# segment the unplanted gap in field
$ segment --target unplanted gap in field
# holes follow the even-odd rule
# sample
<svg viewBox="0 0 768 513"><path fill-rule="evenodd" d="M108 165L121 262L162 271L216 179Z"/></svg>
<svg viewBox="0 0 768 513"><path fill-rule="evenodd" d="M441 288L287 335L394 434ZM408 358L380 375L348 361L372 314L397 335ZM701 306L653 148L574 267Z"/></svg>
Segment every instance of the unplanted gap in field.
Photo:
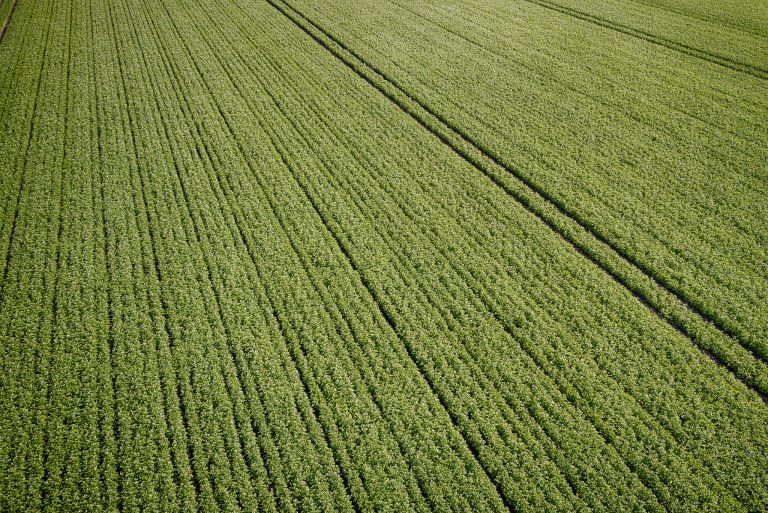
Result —
<svg viewBox="0 0 768 513"><path fill-rule="evenodd" d="M733 339L756 360L765 363L750 345L743 342L737 334L706 314L698 307L669 287L644 266L616 247L606 238L572 213L560 202L554 200L524 177L519 172L503 163L501 159L488 150L463 131L452 126L446 119L412 96L391 79L306 16L286 2L281 1L289 8L341 48L346 51L377 75L445 126L447 130L517 179L537 197L556 209L558 213L575 223L599 242L606 246L628 264L642 273L660 288L675 297L680 303L723 334ZM370 78L318 37L273 0L265 0L285 16L317 43L327 50L412 118L421 126L435 136L466 161L481 172L564 240L578 253L592 262L628 291L657 316L666 322L696 345L702 353L715 362L731 371L738 380L754 391L768 404L768 398L765 392L746 382L727 364L714 354L697 343L686 327L664 314L640 292L614 271L594 257L562 229L535 211L526 199L512 191L484 168L486 167L428 125L421 117L379 86Z"/></svg>

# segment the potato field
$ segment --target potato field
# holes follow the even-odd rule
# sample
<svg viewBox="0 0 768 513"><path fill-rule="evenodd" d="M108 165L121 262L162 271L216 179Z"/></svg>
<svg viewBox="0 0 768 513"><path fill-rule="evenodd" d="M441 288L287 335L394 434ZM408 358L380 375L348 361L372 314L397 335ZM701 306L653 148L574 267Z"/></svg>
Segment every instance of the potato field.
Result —
<svg viewBox="0 0 768 513"><path fill-rule="evenodd" d="M0 512L573 512L768 512L768 1L716 0L0 0Z"/></svg>

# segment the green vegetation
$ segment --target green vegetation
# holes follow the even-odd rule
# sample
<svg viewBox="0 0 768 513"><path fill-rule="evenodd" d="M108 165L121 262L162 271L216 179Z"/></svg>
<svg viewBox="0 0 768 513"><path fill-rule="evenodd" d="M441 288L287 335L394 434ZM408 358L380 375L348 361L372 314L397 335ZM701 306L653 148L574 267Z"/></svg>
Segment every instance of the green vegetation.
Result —
<svg viewBox="0 0 768 513"><path fill-rule="evenodd" d="M19 0L0 46L0 464L0 511L763 511L768 509L768 316L767 85L764 47L768 22L727 0L643 2L458 1L172 0Z"/></svg>

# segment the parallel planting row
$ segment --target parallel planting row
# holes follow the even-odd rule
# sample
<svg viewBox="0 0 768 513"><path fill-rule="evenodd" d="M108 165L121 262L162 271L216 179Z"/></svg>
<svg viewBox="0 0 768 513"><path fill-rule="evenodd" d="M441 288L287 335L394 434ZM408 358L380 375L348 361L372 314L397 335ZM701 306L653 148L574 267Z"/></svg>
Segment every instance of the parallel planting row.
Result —
<svg viewBox="0 0 768 513"><path fill-rule="evenodd" d="M0 510L407 511L758 511L768 508L768 414L758 392L767 383L765 367L739 346L731 352L740 374L715 363L691 340L565 239L538 213L401 106L332 49L283 1L215 0L208 2L116 0L47 0L20 3L0 52L0 265L4 265L0 290ZM422 33L440 50L447 36L434 27ZM400 70L414 84L427 72ZM340 10L353 25L363 15Z"/></svg>

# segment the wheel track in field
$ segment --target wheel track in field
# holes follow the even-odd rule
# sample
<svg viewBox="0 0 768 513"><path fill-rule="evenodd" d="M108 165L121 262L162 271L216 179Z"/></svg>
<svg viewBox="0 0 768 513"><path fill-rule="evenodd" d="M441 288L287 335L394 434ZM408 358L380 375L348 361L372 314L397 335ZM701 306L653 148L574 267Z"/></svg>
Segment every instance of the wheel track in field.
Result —
<svg viewBox="0 0 768 513"><path fill-rule="evenodd" d="M768 70L759 66L743 62L721 55L667 39L643 30L635 28L605 19L579 10L546 0L523 0L523 1L584 21L667 48L674 51L698 58L713 64L720 66L761 79L768 79Z"/></svg>
<svg viewBox="0 0 768 513"><path fill-rule="evenodd" d="M0 27L0 44L4 37L9 25L13 14L17 5L18 0L13 0L13 3L12 3L8 13L5 18L3 24L1 29Z"/></svg>
<svg viewBox="0 0 768 513"><path fill-rule="evenodd" d="M683 9L676 8L668 5L656 4L651 1L645 0L634 0L633 3L654 9L665 11L685 18L689 18L698 21L726 27L742 32L762 38L768 37L765 33L762 33L758 30L745 26L741 25L737 22L726 19L718 18L703 13L687 12Z"/></svg>
<svg viewBox="0 0 768 513"><path fill-rule="evenodd" d="M578 253L592 262L655 314L692 342L710 359L729 370L734 376L768 403L768 379L765 359L738 335L716 319L709 316L681 294L667 285L649 269L615 246L594 227L579 218L564 205L546 194L517 170L507 165L497 156L464 132L452 126L445 118L411 95L397 83L315 22L283 0L265 0L317 43L328 51L471 165L479 170L565 241ZM729 339L724 348L720 341L713 342L701 334L701 323L710 326ZM499 168L519 182L513 189L497 176ZM638 279L625 275L639 273L652 283L632 283ZM752 361L743 357L729 342L735 343L752 357ZM606 253L619 264L608 263L602 253Z"/></svg>
<svg viewBox="0 0 768 513"><path fill-rule="evenodd" d="M624 110L624 106L609 99L603 98L598 94L591 94L577 88L566 80L557 79L555 75L548 75L541 71L537 67L525 64L521 61L517 61L511 56L481 42L470 36L410 7L398 0L388 0L394 5L420 19L476 47L498 59L502 59L520 68L526 73L537 75L537 81L544 81L555 85L608 109L620 109L621 113L636 123L653 128L658 128L653 122L643 118L635 113ZM658 100L663 108L676 112L703 126L710 131L721 130L727 133L744 144L756 144L753 140L747 138L736 130L729 127L719 126L701 116L668 103ZM462 20L470 26L474 26L484 29L493 36L509 41L509 37L504 34L488 29L471 16L467 16ZM496 129L483 119L469 112L468 113L476 120L491 129ZM488 13L476 7L467 7L486 16ZM460 108L462 106L447 97L447 101ZM671 130L663 130L672 137L676 136ZM611 80L612 85L619 84L619 80Z"/></svg>
<svg viewBox="0 0 768 513"><path fill-rule="evenodd" d="M419 364L412 350L411 345L403 340L399 332L395 328L393 319L389 312L385 314L386 308L372 289L371 283L367 281L348 251L336 233L331 227L327 218L322 213L316 202L306 191L297 178L296 183L301 189L326 229L332 237L352 268L356 273L376 304L382 317L393 330L394 334L400 339L409 355L438 400L459 432L465 440L466 445L479 465L489 478L490 482L496 487L498 495L509 509L514 510L505 496L500 490L499 486L495 480L491 478L485 466L480 461L477 449L463 434L458 427L456 418L448 408L444 398L436 390L434 384L425 372L423 366ZM282 162L295 178L296 172L289 163L289 159L273 139L272 144L277 148ZM278 101L270 94L273 103L280 109Z"/></svg>
<svg viewBox="0 0 768 513"><path fill-rule="evenodd" d="M281 102L270 92L266 86L262 85L263 89L269 96L271 101L285 119L290 122L294 129L299 133L304 140L305 144L309 147L311 146L308 136L304 134L291 116L282 109ZM441 311L437 304L427 294L420 285L419 288L425 296L430 305L437 311L440 311L440 315L444 318L447 314ZM318 155L316 155L318 159L322 164L326 171L326 173L333 177L334 180L339 181L329 170L334 166ZM321 218L327 231L328 230L335 240L339 238L330 226L330 220L321 216ZM385 240L390 250L394 251L393 246L394 242L377 228L377 233ZM294 175L299 174L295 171L294 167L289 164L289 156L281 155L282 159L285 164L286 168L290 170ZM334 138L341 144L346 144L338 134L328 125L326 120L324 118L323 120L329 130L333 132ZM362 200L357 192L352 192L348 194L356 197L355 203L358 209L362 212L362 208L358 202L362 203ZM314 200L309 199L309 194L306 190L305 186L297 180L297 185L302 188L306 197L307 195L308 202L314 206L313 202ZM403 259L403 257L395 252L396 255L401 264L407 267L409 265ZM516 410L516 408L510 404L508 400L505 397L505 403L511 410ZM564 475L564 479L566 480L573 491L573 483L569 480L568 476ZM414 222L413 215L403 211L406 216L412 221ZM320 115L316 109L310 108L311 111L316 115ZM355 153L353 149L349 149L356 158L361 157ZM361 271L352 266L352 268L358 275ZM475 372L486 374L484 372L478 369L474 369ZM435 251L442 253L441 249L435 246ZM366 158L371 166L375 165ZM250 70L255 73L255 71L249 66ZM539 428L546 432L540 425ZM275 63L273 63L272 65L274 70ZM386 320L382 315L382 319ZM489 382L492 381L489 377ZM574 495L579 495L574 492ZM318 206L315 210L316 210L320 207ZM343 252L342 255L346 256ZM466 364L468 362L462 362Z"/></svg>
<svg viewBox="0 0 768 513"><path fill-rule="evenodd" d="M494 316L495 315L498 319L498 313L494 311L493 310L489 305L488 308ZM273 98L273 102L277 107L279 110L280 108L279 104L282 103L278 101ZM674 435L671 433L669 433L670 435L673 439L677 439L679 435ZM290 120L290 116L288 116L285 112L281 112L286 118ZM505 323L501 323L504 328L506 329ZM629 394L631 396L633 395L625 390L625 393ZM298 129L295 124L294 123L294 127ZM643 406L641 405L639 406L643 409L646 409L641 407ZM643 481L642 479L641 482Z"/></svg>

